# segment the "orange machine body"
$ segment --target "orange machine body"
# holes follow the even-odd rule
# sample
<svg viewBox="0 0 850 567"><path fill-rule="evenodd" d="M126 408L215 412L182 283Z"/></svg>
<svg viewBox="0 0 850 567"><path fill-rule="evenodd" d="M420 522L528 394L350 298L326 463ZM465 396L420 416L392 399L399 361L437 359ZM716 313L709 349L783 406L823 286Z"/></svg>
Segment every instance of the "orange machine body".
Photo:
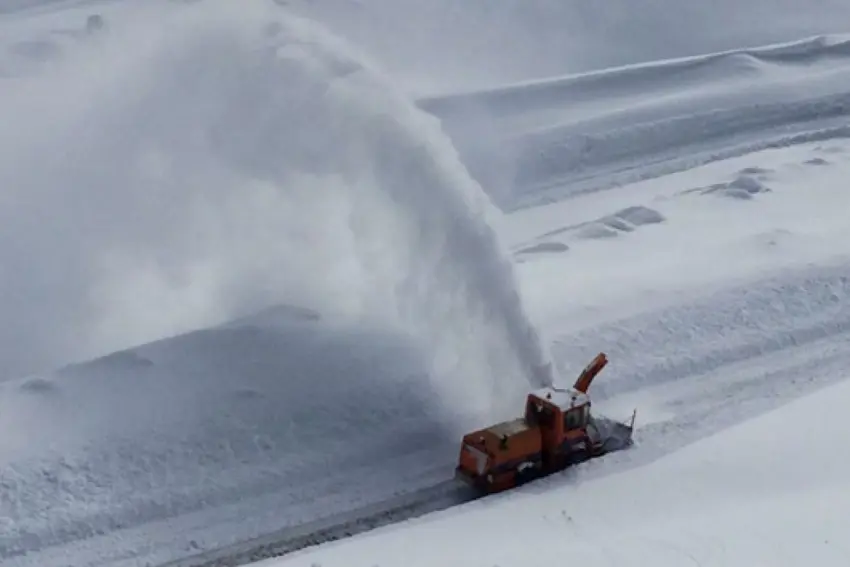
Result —
<svg viewBox="0 0 850 567"><path fill-rule="evenodd" d="M524 417L507 421L468 433L462 439L456 476L468 483L486 492L499 492L604 453L606 440L599 432L590 413L591 403L587 390L593 379L607 363L604 353L600 353L583 371L572 388L562 389L547 387L528 393ZM630 438L631 425L627 429Z"/></svg>

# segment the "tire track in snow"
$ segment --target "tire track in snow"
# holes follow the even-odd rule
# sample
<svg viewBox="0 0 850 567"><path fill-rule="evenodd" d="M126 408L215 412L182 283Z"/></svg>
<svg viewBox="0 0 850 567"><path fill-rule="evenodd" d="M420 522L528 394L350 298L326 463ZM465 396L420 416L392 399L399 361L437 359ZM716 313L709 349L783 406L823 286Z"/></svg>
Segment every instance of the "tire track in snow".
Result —
<svg viewBox="0 0 850 567"><path fill-rule="evenodd" d="M233 567L289 554L306 548L349 537L377 528L449 508L473 500L473 494L463 486L448 481L433 487L419 491L390 503L371 506L347 514L332 516L322 520L283 530L236 545L160 565L159 567Z"/></svg>

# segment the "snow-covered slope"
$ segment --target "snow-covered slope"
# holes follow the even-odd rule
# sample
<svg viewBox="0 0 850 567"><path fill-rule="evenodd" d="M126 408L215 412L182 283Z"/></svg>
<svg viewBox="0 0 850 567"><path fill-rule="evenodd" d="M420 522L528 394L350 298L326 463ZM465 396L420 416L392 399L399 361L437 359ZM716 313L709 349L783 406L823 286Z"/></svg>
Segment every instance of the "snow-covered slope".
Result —
<svg viewBox="0 0 850 567"><path fill-rule="evenodd" d="M600 506L616 514L632 472L647 490L627 508L632 522L650 506L653 479L698 466L689 458L705 437L845 377L850 358L850 266L845 181L850 174L848 42L841 35L415 100L352 48L273 5L204 2L70 2L15 12L2 21L0 70L0 157L0 369L9 379L0 384L0 562L9 567L154 565L217 550L279 530L285 539L303 522L391 504L451 477L459 436L468 427L516 412L550 346L558 372L567 381L600 349L613 361L593 387L599 410L619 418L639 407L638 447L529 487L516 496L479 502L503 522L518 506L529 512L532 526L561 516L544 491L562 486L571 502L586 485L596 485L581 509L605 542L603 519L588 508L608 492L623 495ZM368 548L369 538L303 562L391 561ZM452 552L430 562L459 563L467 552L423 536L422 541ZM741 454L746 437L729 433L717 449ZM817 32L835 31L825 15L811 10L805 14ZM491 548L487 563L510 564L512 549ZM496 196L510 215L493 210L483 192ZM94 12L105 15L105 27L85 24ZM316 15L330 3L295 6ZM400 9L366 2L350 9ZM415 103L439 117L450 138ZM547 341L541 348L529 320ZM673 503L660 511L686 514Z"/></svg>
<svg viewBox="0 0 850 567"><path fill-rule="evenodd" d="M850 78L850 41L847 36L821 36L779 45L729 51L518 84L509 87L420 99L420 105L441 117L469 168L507 210L666 174L700 164L769 147L846 136L850 102L846 87Z"/></svg>
<svg viewBox="0 0 850 567"><path fill-rule="evenodd" d="M50 375L0 383L0 446L3 534L0 556L9 561L29 549L45 548L208 508L239 504L240 523L260 507L259 498L279 516L261 529L313 519L324 510L342 510L392 496L396 490L413 490L441 479L441 471L421 467L423 463L435 462L455 442L441 412L441 400L427 380L428 367L411 346L398 336L357 327L345 329L280 310L220 328L205 330L125 351ZM169 534L167 526L153 527L145 534L151 543L165 534L186 546L228 542L227 538L208 542L206 534ZM162 559L170 558L175 550L164 545ZM236 511L224 509L219 518L231 519ZM374 465L390 457L392 462L381 470ZM256 526L234 537L255 535Z"/></svg>
<svg viewBox="0 0 850 567"><path fill-rule="evenodd" d="M444 92L616 66L793 40L812 35L846 32L850 6L842 0L751 0L745 3L729 0L706 2L667 0L602 0L591 3L584 0L468 0L461 3L451 0L321 0L288 0L289 5L326 23L333 31L348 38L374 56L411 90L434 92Z"/></svg>
<svg viewBox="0 0 850 567"><path fill-rule="evenodd" d="M436 564L460 564L478 567L536 567L566 561L588 565L650 564L659 566L706 565L738 566L751 565L793 566L813 563L824 566L846 566L846 511L850 503L850 460L840 448L850 443L845 407L850 403L850 383L846 382L800 399L776 411L721 432L647 466L598 479L592 466L557 479L546 479L505 496L487 499L448 511L279 560L257 563L257 567L383 565L432 566Z"/></svg>
<svg viewBox="0 0 850 567"><path fill-rule="evenodd" d="M253 3L275 3L320 21L376 59L405 88L417 93L450 92L610 67L795 40L807 36L847 32L845 23L850 17L850 6L843 0L751 0L745 4L731 0L705 2L606 0L592 4L582 0L503 0L496 4L488 0L470 0L460 3L450 0L259 0ZM4 0L0 5L0 14L18 26L37 17L42 34L21 39L50 48L62 43L62 31L83 27L86 16L97 12L109 18L115 11L168 9L167 4L208 4L211 0L154 0L145 3L128 0ZM5 29L0 37L11 37Z"/></svg>

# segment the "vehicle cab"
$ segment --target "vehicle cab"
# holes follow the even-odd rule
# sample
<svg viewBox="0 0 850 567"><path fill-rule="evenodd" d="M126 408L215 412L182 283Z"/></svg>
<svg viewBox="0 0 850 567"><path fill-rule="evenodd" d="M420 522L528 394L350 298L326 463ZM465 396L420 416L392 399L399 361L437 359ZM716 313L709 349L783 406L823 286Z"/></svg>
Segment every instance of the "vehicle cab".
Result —
<svg viewBox="0 0 850 567"><path fill-rule="evenodd" d="M587 431L590 415L591 402L587 394L573 388L559 389L548 387L531 392L527 398L525 419L529 424L540 426L544 452L548 454L548 459L556 459L559 455L590 450Z"/></svg>

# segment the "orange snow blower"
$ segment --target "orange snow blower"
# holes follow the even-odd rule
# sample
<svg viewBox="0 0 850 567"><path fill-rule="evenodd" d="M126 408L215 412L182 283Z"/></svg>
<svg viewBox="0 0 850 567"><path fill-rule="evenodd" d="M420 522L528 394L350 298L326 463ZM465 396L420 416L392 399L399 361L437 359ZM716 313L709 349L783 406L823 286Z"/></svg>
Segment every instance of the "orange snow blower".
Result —
<svg viewBox="0 0 850 567"><path fill-rule="evenodd" d="M531 392L527 397L524 417L500 423L469 433L463 437L455 477L486 493L494 493L509 489L584 461L631 445L636 411L629 424L590 415L591 402L587 391L592 381L608 362L606 355L600 352L588 365L579 376L572 388L566 389L547 387Z"/></svg>

